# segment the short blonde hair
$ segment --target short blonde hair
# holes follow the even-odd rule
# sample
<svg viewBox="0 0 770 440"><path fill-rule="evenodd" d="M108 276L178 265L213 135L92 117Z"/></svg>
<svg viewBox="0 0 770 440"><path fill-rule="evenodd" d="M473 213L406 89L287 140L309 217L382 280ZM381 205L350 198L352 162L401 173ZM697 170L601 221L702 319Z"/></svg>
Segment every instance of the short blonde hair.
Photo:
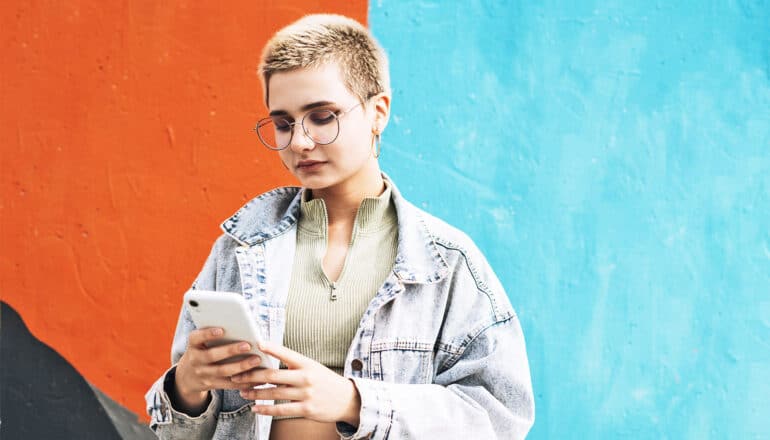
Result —
<svg viewBox="0 0 770 440"><path fill-rule="evenodd" d="M375 95L384 92L390 92L388 60L384 50L368 30L358 22L350 18L332 14L313 14L304 17L278 31L268 42L263 51L259 68L264 88L265 102L269 103L268 85L272 74L304 68L313 68L329 62L337 62L346 87L363 102Z"/></svg>

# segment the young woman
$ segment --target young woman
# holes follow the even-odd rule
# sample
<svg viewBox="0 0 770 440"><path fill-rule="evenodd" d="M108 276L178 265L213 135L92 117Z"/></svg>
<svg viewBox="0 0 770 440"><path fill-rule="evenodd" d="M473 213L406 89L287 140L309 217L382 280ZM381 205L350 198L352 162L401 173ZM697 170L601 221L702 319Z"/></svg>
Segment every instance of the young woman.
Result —
<svg viewBox="0 0 770 440"><path fill-rule="evenodd" d="M520 325L500 282L469 237L404 200L394 183L379 169L380 137L388 122L391 101L386 54L367 30L357 22L341 16L313 14L281 30L267 43L260 66L269 116L258 123L256 133L267 148L277 151L284 166L300 181L302 188L280 188L256 197L221 225L224 233L217 241L192 289L240 292L250 301L266 342L259 348L280 361L280 368L261 368L256 357L225 364L216 363L250 348L245 342L207 349L205 343L221 336L221 329L196 329L183 305L172 348L173 366L152 387L146 396L153 429L161 439L405 439L515 439L525 437L534 419L534 405L524 341Z"/></svg>

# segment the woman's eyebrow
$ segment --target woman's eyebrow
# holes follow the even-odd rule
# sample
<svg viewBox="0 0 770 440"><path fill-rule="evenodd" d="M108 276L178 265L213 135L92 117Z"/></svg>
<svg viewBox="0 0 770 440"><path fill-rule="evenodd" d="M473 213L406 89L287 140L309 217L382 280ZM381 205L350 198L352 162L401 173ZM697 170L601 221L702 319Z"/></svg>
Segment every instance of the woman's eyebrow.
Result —
<svg viewBox="0 0 770 440"><path fill-rule="evenodd" d="M315 108L335 104L334 102L330 101L318 101L316 102L310 103L303 106L300 110L304 112ZM290 114L284 110L274 110L269 113L269 116L273 117L274 116L285 116Z"/></svg>

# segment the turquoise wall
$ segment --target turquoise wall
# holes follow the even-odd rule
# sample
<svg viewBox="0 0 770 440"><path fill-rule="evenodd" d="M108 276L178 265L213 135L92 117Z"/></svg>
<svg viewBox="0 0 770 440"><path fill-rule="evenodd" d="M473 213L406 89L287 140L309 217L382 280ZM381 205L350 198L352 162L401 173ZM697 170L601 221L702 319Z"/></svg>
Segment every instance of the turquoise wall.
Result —
<svg viewBox="0 0 770 440"><path fill-rule="evenodd" d="M531 439L581 438L732 439L770 438L770 1L589 2L404 2L377 0L370 2L370 26L391 55L394 96L393 117L384 137L382 164L411 200L469 233L486 254L502 280L525 328L536 396L537 418Z"/></svg>

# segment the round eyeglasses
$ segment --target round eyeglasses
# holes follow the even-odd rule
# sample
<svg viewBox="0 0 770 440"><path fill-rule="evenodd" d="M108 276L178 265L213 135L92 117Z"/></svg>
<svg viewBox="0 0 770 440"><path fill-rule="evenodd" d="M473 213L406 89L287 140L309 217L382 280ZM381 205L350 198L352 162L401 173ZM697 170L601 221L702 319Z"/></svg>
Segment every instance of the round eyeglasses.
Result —
<svg viewBox="0 0 770 440"><path fill-rule="evenodd" d="M264 118L259 121L254 129L257 133L260 140L269 150L283 150L290 145L294 132L294 128L297 124L301 125L304 134L316 144L321 145L327 145L333 143L338 137L340 128L339 121L342 117L363 104L361 102L344 112L325 109L312 110L305 114L299 122L292 122L286 115L280 115Z"/></svg>

